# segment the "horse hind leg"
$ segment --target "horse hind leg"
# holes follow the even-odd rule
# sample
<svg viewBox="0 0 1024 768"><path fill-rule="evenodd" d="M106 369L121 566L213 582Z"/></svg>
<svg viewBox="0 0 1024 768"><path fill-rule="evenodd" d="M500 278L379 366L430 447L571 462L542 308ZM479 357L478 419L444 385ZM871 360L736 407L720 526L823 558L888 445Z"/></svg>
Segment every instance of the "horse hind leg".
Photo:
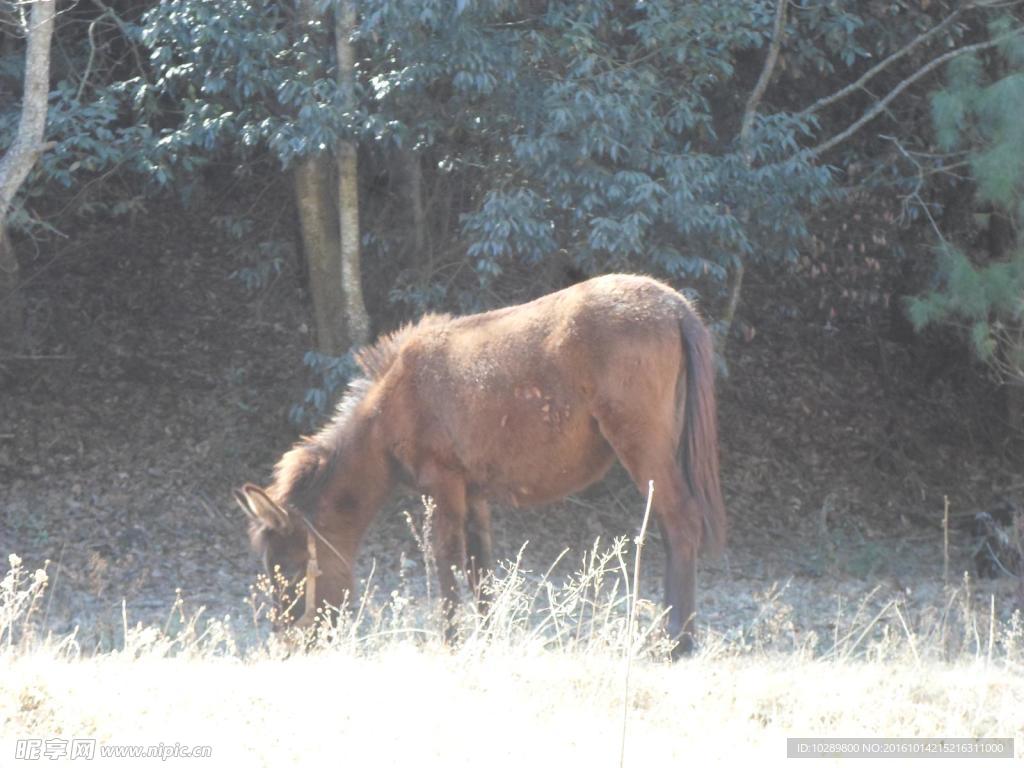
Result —
<svg viewBox="0 0 1024 768"><path fill-rule="evenodd" d="M697 553L692 538L681 534L677 521L666 521L664 516L659 515L659 526L665 546L666 560L664 585L666 606L670 606L666 629L669 637L676 641L673 651L673 658L691 655L696 645L696 625Z"/></svg>
<svg viewBox="0 0 1024 768"><path fill-rule="evenodd" d="M696 626L697 552L700 533L700 521L695 519L694 501L678 467L674 466L659 473L653 474L654 490L652 503L665 549L664 604L669 609L665 631L674 642L673 658L690 655L696 645ZM641 482L634 478L639 487Z"/></svg>
<svg viewBox="0 0 1024 768"><path fill-rule="evenodd" d="M670 435L655 429L637 430L635 425L646 423L640 419L630 420L621 414L607 413L597 416L602 433L642 494L647 495L649 482L654 481L652 505L665 547L665 605L668 609L666 631L675 642L673 657L692 654L695 644L696 587L697 583L697 550L702 531L699 510L685 480L677 457L676 442ZM652 422L647 414L647 425Z"/></svg>

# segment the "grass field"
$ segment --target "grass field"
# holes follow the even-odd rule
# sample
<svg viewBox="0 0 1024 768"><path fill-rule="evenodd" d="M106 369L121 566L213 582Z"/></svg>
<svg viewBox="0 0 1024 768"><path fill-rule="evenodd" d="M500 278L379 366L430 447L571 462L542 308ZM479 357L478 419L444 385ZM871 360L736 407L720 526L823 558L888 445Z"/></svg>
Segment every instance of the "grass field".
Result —
<svg viewBox="0 0 1024 768"><path fill-rule="evenodd" d="M13 558L0 597L0 766L41 764L18 760L18 739L37 739L35 747L71 750L71 739L96 740L94 761L64 759L63 764L124 765L620 765L760 764L785 761L787 737L1014 737L1018 755L1024 744L1024 632L1018 612L1007 621L971 602L964 588L947 589L943 604L912 612L897 601L864 604L837 618L831 637L793 632L784 605L764 604L761 621L724 633L707 631L694 658L668 663L656 605L632 599L637 571L631 546L621 540L604 552L595 548L567 582L525 577L512 563L493 585L494 608L486 622L466 611L462 645L451 651L439 643L437 614L426 601L371 593L333 632L306 639L312 647L298 651L292 636L269 637L254 624L214 618L178 603L162 626L133 625L126 613L118 649L98 651L84 649L75 636L47 636L40 625L46 598L46 578ZM151 746L162 749L162 757L114 756L100 750ZM182 757L184 749L209 749L210 756Z"/></svg>

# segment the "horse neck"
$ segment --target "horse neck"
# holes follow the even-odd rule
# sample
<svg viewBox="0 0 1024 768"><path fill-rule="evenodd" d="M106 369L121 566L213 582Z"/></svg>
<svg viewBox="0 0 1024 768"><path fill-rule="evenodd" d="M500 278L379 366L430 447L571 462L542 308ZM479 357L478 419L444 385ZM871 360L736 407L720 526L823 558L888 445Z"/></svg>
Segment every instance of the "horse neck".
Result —
<svg viewBox="0 0 1024 768"><path fill-rule="evenodd" d="M373 419L358 411L350 417L344 429L337 437L338 441L324 469L326 474L324 503L322 508L328 518L337 516L330 514L329 510L351 510L356 517L374 516L391 489L392 481L390 464L384 441Z"/></svg>

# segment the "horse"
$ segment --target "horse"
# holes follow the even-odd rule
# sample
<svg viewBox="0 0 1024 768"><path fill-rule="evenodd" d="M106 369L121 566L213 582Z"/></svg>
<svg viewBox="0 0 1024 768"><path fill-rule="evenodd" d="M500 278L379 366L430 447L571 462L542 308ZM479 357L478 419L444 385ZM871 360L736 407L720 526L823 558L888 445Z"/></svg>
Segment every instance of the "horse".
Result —
<svg viewBox="0 0 1024 768"><path fill-rule="evenodd" d="M432 542L447 620L446 639L455 640L454 613L460 599L457 572L463 572L483 611L487 609L479 585L493 563L490 504L539 505L561 499L601 479L617 458L644 496L653 480L653 508L666 550L665 588L666 626L678 656L692 652L695 638L696 569L698 552L721 552L725 541L726 513L720 486L713 343L709 331L688 299L666 284L646 276L615 274L592 278L524 304L467 316L429 315L382 338L356 355L363 375L352 382L329 423L314 436L301 439L277 462L269 488L248 484L234 492L248 518L251 543L269 573L277 571L293 584L306 577L293 611L303 611L297 624L309 624L323 605L340 606L354 590L354 563L364 533L392 490L401 483L435 499Z"/></svg>

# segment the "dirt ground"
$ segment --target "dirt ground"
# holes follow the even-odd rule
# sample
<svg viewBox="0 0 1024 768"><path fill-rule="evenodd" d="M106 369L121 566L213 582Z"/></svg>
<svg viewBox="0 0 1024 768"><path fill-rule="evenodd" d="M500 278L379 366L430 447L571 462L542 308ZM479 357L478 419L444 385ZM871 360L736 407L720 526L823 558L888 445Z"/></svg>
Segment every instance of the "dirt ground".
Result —
<svg viewBox="0 0 1024 768"><path fill-rule="evenodd" d="M73 246L29 259L32 348L22 357L0 359L0 554L16 552L32 567L51 561L46 624L60 634L78 627L85 645L116 646L124 605L130 621L163 622L179 591L190 606L206 605L212 614L247 616L246 597L257 570L231 490L244 481L265 481L275 460L298 435L286 416L308 386L302 356L312 345L299 274L291 267L254 294L230 275L238 267L211 232L191 229L187 218L163 217L158 224L102 224L77 234ZM702 619L721 633L756 620L767 594L780 587L798 628L826 630L842 595L851 605L870 590L928 604L941 594L944 568L942 518L946 498L953 518L949 572L957 582L970 567L971 541L958 525L978 510L1024 489L1019 439L1004 435L992 392L975 374L923 382L915 349L881 341L869 325L834 325L798 302L780 302L753 272L746 287L744 315L759 331L750 341L732 340L729 377L720 383L723 480L732 524L728 555L702 566ZM568 546L567 568L575 565L597 536L633 535L641 523L643 500L618 469L596 487L549 509L495 511L497 556L512 559L526 539L525 566L540 573ZM398 580L402 555L419 556L401 510L419 511L417 499L397 499L382 512L365 546L360 568L385 592ZM1022 604L1018 584L1007 578L977 583L978 600L997 594L997 610L1004 615ZM660 547L651 547L644 590L657 596Z"/></svg>

